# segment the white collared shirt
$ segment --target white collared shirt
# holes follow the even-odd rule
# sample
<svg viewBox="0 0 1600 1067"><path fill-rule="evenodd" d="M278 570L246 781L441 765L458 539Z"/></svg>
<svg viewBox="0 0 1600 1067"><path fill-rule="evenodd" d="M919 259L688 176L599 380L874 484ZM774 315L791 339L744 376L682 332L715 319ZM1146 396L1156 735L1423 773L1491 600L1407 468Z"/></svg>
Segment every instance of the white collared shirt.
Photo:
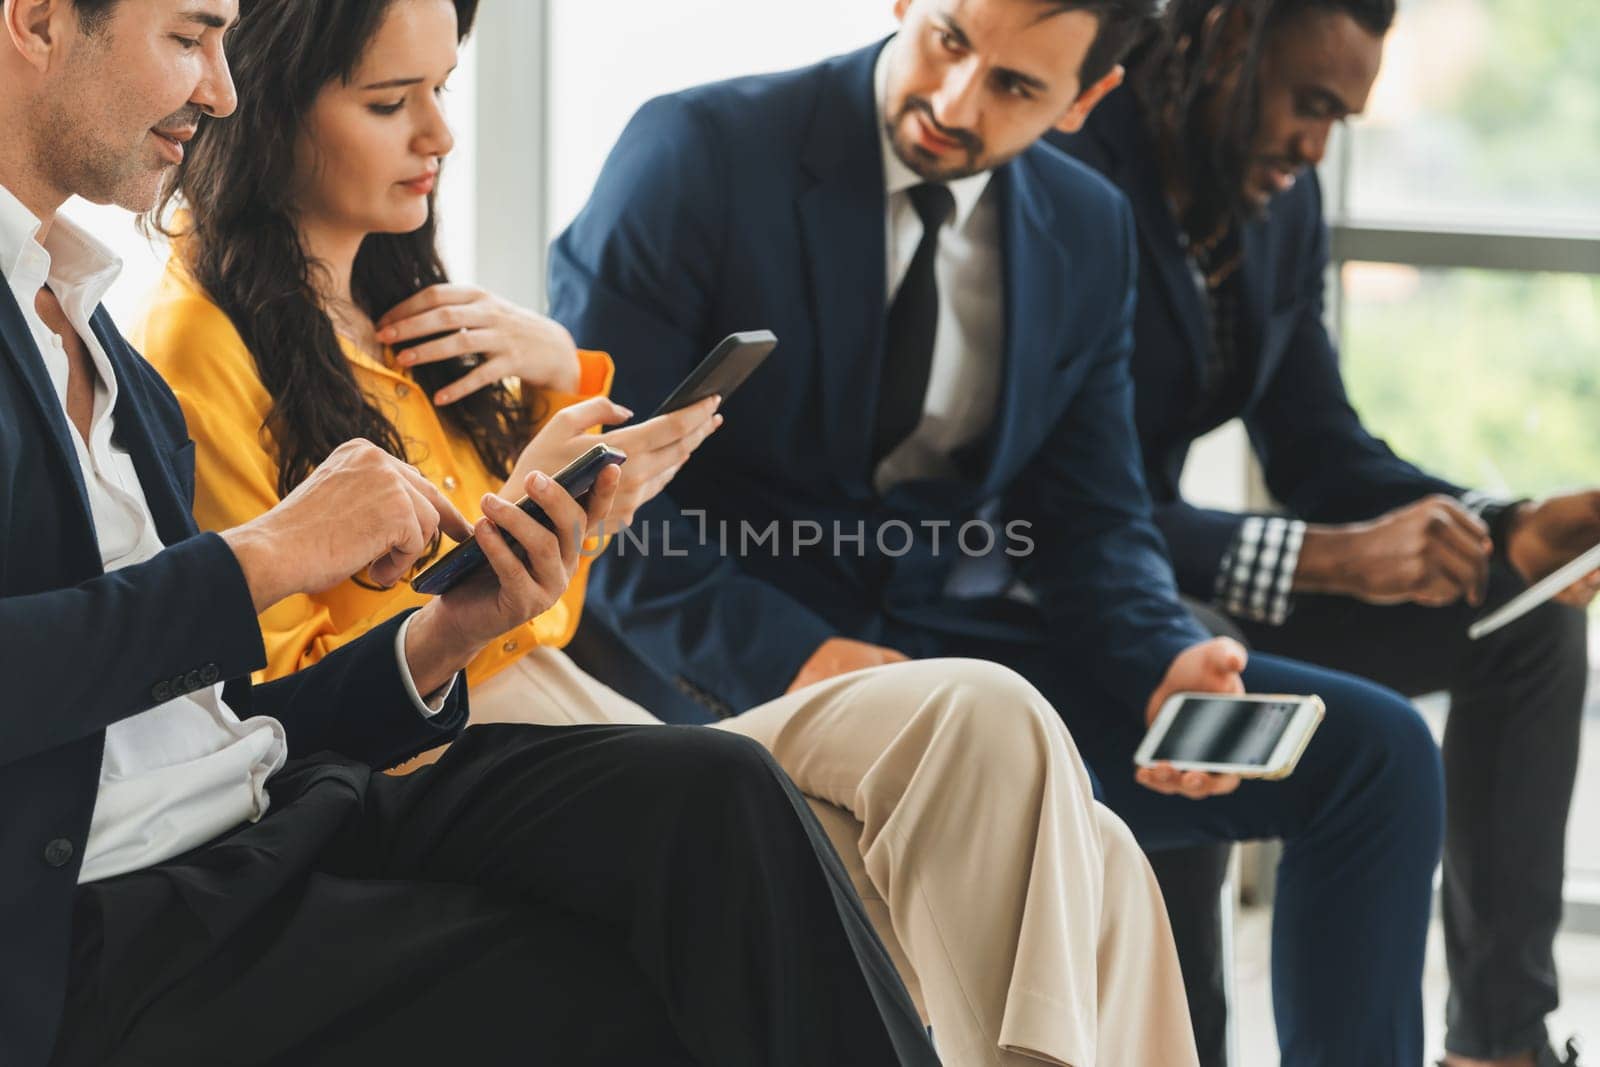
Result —
<svg viewBox="0 0 1600 1067"><path fill-rule="evenodd" d="M268 809L267 779L287 760L287 743L282 725L267 716L242 721L224 704L220 682L113 724L107 729L97 797L78 882L89 883L156 864L197 846L246 821L258 820ZM121 263L110 251L64 217L56 216L44 247L36 241L40 221L4 187L0 185L0 268L32 333L65 416L69 365L64 343L39 316L34 299L47 283L91 358L96 379L88 441L68 430L84 480L104 569L108 572L149 560L164 549L130 455L112 440L118 385L111 363L90 326L91 316L120 271ZM402 653L400 670L422 713L436 712L418 698ZM403 629L396 648L403 649Z"/></svg>
<svg viewBox="0 0 1600 1067"><path fill-rule="evenodd" d="M999 212L991 186L992 172L987 171L946 184L956 203L953 216L941 231L935 267L939 306L932 365L922 420L912 434L881 462L874 476L880 492L901 481L954 475L953 455L980 439L991 427L998 401L1002 373L1003 301ZM925 181L899 159L881 119L885 112L889 59L897 41L892 41L880 52L875 73L875 89L886 190L886 307L892 304L925 232L907 191Z"/></svg>

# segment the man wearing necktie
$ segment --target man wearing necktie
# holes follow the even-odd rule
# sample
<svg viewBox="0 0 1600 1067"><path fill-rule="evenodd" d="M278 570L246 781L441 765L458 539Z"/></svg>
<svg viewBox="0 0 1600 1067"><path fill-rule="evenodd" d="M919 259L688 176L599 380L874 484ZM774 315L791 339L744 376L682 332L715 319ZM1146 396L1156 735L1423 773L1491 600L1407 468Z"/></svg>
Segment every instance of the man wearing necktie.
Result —
<svg viewBox="0 0 1600 1067"><path fill-rule="evenodd" d="M998 661L1024 674L1057 708L1114 808L1153 850L1266 837L1286 839L1274 930L1274 998L1284 1065L1407 1065L1422 1061L1420 976L1442 814L1439 758L1425 725L1398 695L1346 675L1245 652L1228 639L1209 639L1180 603L1142 479L1128 366L1137 272L1130 209L1105 181L1038 140L1049 130L1074 131L1123 76L1115 61L1152 5L1145 0L898 0L896 37L801 70L700 87L646 103L613 149L587 206L552 250L551 311L580 341L615 356L618 400L648 411L728 332L769 327L780 348L723 408L728 421L595 569L586 630L607 630L668 681L722 715L821 680L890 661L952 656ZM1294 776L1278 784L1132 767L1132 755L1154 711L1175 691L1320 693L1330 713ZM809 794L836 766L818 749L779 760Z"/></svg>

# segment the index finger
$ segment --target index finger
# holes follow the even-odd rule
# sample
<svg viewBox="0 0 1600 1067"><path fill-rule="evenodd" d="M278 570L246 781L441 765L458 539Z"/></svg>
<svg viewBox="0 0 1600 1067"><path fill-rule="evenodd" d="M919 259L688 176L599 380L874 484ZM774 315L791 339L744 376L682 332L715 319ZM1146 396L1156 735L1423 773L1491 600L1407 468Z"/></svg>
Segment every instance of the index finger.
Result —
<svg viewBox="0 0 1600 1067"><path fill-rule="evenodd" d="M445 494L426 478L412 465L400 464L402 472L414 489L426 498L439 513L439 526L457 542L462 542L472 535L473 527Z"/></svg>
<svg viewBox="0 0 1600 1067"><path fill-rule="evenodd" d="M386 312L376 321L375 326L380 329L400 319L448 304L468 303L479 295L479 291L471 287L456 284L440 283L422 289Z"/></svg>

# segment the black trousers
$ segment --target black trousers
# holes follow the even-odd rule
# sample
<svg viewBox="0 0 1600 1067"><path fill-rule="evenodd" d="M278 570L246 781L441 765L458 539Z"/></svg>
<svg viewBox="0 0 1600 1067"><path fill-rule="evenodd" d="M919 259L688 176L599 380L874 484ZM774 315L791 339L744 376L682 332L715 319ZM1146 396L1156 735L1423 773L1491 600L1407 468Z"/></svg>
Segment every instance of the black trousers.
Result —
<svg viewBox="0 0 1600 1067"><path fill-rule="evenodd" d="M1359 674L1412 696L1447 689L1452 702L1442 745L1448 794L1442 902L1450 985L1446 1049L1471 1058L1498 1058L1544 1046L1546 1017L1559 1003L1553 944L1561 920L1566 827L1575 779L1588 668L1585 615L1552 603L1478 643L1467 640L1468 623L1481 612L1462 605L1437 610L1413 606L1376 607L1345 598L1306 596L1280 628L1242 623L1253 647ZM1508 567L1493 567L1488 603L1493 606L1519 592L1523 584Z"/></svg>
<svg viewBox="0 0 1600 1067"><path fill-rule="evenodd" d="M79 888L67 1010L54 1060L56 1064L243 1065L662 1065L928 1065L938 1063L912 1005L825 837L798 792L761 747L746 738L693 728L487 726L470 729L435 766L398 778L332 759L291 763L271 784L267 817L168 863Z"/></svg>

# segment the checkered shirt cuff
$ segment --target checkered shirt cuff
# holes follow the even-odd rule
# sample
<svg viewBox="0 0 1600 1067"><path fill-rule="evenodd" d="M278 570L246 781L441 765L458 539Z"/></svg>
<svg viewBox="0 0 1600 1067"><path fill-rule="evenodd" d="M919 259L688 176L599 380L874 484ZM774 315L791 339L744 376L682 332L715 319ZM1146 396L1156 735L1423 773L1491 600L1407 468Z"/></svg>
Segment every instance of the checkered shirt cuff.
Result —
<svg viewBox="0 0 1600 1067"><path fill-rule="evenodd" d="M1224 555L1217 579L1215 594L1217 604L1230 615L1269 625L1282 625L1292 610L1291 588L1306 530L1306 523L1289 518L1253 516L1246 519L1233 543Z"/></svg>

